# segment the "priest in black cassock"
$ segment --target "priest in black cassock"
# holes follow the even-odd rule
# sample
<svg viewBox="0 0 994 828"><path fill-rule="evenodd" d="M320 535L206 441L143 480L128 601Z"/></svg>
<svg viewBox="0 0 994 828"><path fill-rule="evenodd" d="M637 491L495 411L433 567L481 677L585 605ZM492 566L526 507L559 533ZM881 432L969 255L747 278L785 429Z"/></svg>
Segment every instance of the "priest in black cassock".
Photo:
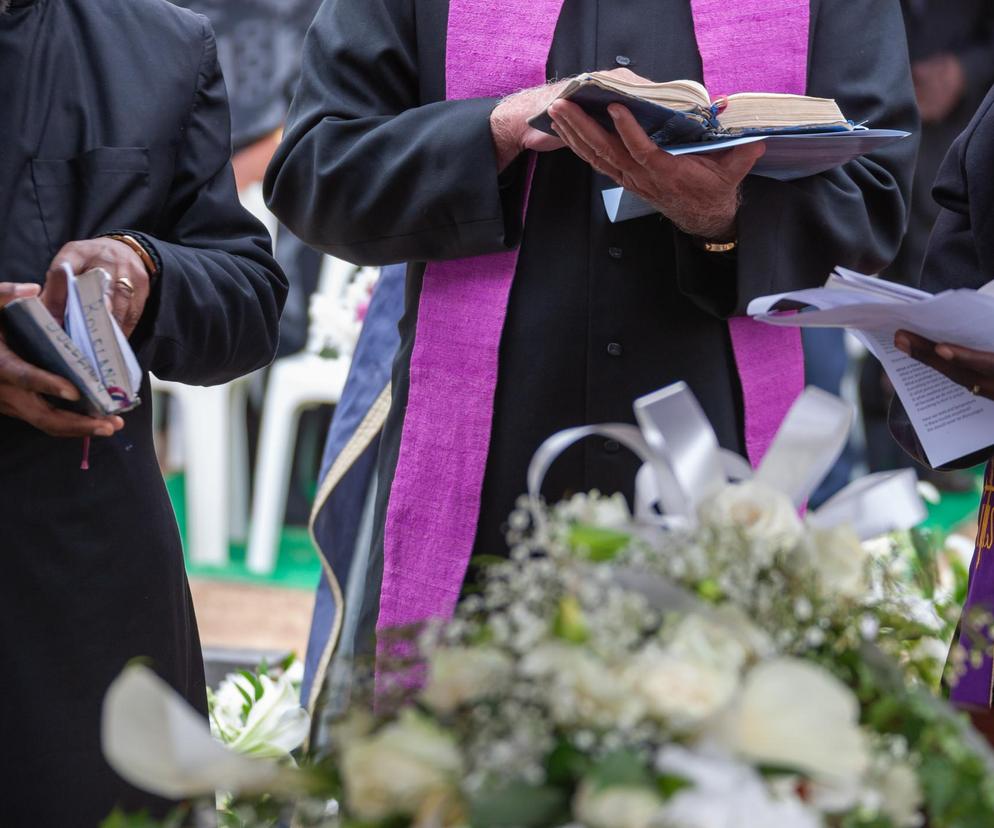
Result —
<svg viewBox="0 0 994 828"><path fill-rule="evenodd" d="M520 247L500 347L492 426L474 553L506 550L502 529L526 483L525 468L540 442L559 429L588 423L633 422L632 400L675 381L686 380L704 407L724 447L745 452L742 400L727 322L757 296L821 284L836 264L875 273L893 258L905 229L916 140L906 140L827 173L789 183L743 176L756 156L746 147L726 158L731 185L706 191L690 177L657 181L660 214L611 225L599 193L621 175L604 148L591 151L589 139L605 136L573 111L556 123L570 147L527 136L523 121L549 102L549 89L537 88L510 99L492 97L446 100L447 0L340 0L322 5L305 42L302 76L282 145L267 175L267 197L274 212L306 243L363 265L410 261L400 349L393 376L393 404L382 442L377 509L379 532L372 549L363 633L373 629L383 568L383 529L404 426L425 262L494 254ZM835 98L848 118L876 127L914 130L918 127L899 0L811 0L807 94ZM565 0L544 74L550 80L618 66L654 81L703 78L691 0ZM590 488L631 493L637 461L612 440L588 441L568 451L551 470L544 493L551 499ZM525 145L539 152L524 230L521 221ZM421 510L444 509L449 493L425 491Z"/></svg>
<svg viewBox="0 0 994 828"><path fill-rule="evenodd" d="M159 0L0 0L0 230L0 282L44 283L43 299L55 313L61 313L65 289L51 268L65 259L79 272L98 264L113 276L113 304L144 369L164 379L199 384L221 383L269 363L274 352L286 281L272 258L267 233L238 203L231 169L228 109L213 37L207 19ZM141 406L122 418L91 419L53 409L38 392L73 394L70 386L23 364L0 343L0 659L5 667L0 702L0 823L11 828L93 828L117 805L160 813L170 805L130 789L105 764L100 749L100 710L105 689L130 659L143 657L194 706L206 713L203 665L178 532L153 449L150 392L146 373ZM84 436L90 436L89 470L80 470Z"/></svg>

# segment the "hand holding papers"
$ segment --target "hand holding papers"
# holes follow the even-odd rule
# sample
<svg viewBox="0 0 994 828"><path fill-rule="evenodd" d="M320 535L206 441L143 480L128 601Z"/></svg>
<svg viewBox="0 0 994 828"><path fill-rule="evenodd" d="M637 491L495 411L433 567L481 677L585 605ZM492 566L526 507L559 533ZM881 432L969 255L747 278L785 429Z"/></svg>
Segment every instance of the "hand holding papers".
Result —
<svg viewBox="0 0 994 828"><path fill-rule="evenodd" d="M931 465L942 466L994 444L994 401L987 400L898 349L893 342L899 329L908 331L932 342L954 344L981 351L994 352L994 284L976 291L964 289L947 291L937 295L839 269L829 279L824 287L759 298L749 304L748 314L768 324L802 327L849 327L882 364L908 414Z"/></svg>

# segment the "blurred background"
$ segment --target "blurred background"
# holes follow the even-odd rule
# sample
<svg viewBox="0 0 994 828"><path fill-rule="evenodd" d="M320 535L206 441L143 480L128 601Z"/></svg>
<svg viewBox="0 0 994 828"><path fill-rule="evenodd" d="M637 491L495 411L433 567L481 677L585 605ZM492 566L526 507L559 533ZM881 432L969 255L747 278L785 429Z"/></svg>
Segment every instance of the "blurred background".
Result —
<svg viewBox="0 0 994 828"><path fill-rule="evenodd" d="M376 269L360 269L311 250L277 222L265 208L260 183L278 141L298 76L302 41L321 0L176 0L211 18L231 103L234 167L242 202L266 224L275 240L276 256L290 280L290 294L281 325L281 346L273 366L224 386L206 389L156 381L153 385L159 457L183 536L197 615L211 682L211 663L257 662L259 653L303 652L322 566L306 524L315 498L324 441L349 370L352 356L379 273ZM884 276L901 282L915 279L937 211L928 193L949 145L967 124L994 79L994 4L985 0L956 0L955 9L937 0L902 0L923 130L909 232L898 258ZM847 452L817 495L815 505L863 473L914 465L888 436L886 414L892 392L882 372L854 338L837 331L804 332L809 382L851 400L860 417ZM939 532L960 534L965 554L970 549L982 481L978 470L942 474L919 468L919 477L933 488L929 524Z"/></svg>

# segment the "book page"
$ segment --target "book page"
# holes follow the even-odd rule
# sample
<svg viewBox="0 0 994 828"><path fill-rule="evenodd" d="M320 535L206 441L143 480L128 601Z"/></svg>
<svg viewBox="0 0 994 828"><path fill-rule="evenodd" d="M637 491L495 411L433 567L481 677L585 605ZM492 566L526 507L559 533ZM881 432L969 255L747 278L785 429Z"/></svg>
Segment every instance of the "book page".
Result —
<svg viewBox="0 0 994 828"><path fill-rule="evenodd" d="M941 466L973 453L994 443L994 401L975 395L938 372L903 353L894 346L892 333L885 331L862 331L855 334L883 366L905 408L930 464L934 466Z"/></svg>

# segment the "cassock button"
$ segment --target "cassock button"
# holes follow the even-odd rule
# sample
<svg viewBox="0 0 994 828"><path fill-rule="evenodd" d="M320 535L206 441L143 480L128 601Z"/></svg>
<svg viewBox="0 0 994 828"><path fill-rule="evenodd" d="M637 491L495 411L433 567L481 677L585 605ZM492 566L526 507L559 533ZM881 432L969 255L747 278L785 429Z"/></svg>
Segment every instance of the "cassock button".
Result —
<svg viewBox="0 0 994 828"><path fill-rule="evenodd" d="M617 55L615 59L616 62L619 66L626 67L632 64L632 59L627 56L623 55Z"/></svg>
<svg viewBox="0 0 994 828"><path fill-rule="evenodd" d="M621 248L617 247L608 247L608 255L613 259L619 260L623 257L623 252Z"/></svg>
<svg viewBox="0 0 994 828"><path fill-rule="evenodd" d="M620 443L617 440L609 439L604 442L603 447L604 452L608 454L614 454L620 451L621 447Z"/></svg>
<svg viewBox="0 0 994 828"><path fill-rule="evenodd" d="M610 356L615 357L619 357L623 354L623 349L621 344L616 342L612 342L607 345L607 352Z"/></svg>

